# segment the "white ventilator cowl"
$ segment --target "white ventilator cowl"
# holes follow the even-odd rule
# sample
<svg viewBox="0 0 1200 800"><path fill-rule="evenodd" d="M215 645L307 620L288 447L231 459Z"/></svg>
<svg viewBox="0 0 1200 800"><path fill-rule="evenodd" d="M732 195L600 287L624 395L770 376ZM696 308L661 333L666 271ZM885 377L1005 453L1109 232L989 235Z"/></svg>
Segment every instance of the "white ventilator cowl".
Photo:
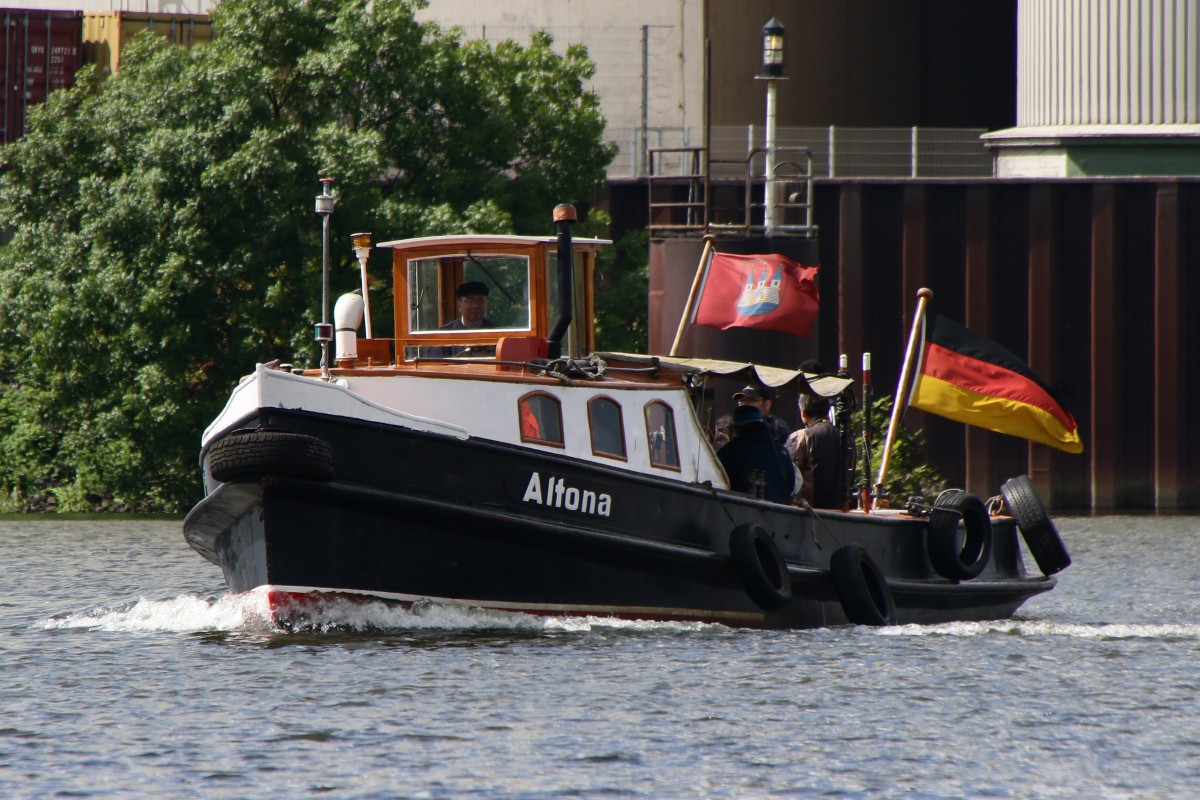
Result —
<svg viewBox="0 0 1200 800"><path fill-rule="evenodd" d="M335 359L357 359L357 332L362 322L364 313L364 300L358 293L348 293L342 295L336 302L334 310L335 334Z"/></svg>

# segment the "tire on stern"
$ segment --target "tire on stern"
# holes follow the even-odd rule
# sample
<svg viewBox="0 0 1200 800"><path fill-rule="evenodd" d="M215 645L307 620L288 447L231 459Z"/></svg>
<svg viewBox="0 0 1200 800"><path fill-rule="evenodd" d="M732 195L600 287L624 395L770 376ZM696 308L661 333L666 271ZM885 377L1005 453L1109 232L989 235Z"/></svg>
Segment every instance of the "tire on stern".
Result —
<svg viewBox="0 0 1200 800"><path fill-rule="evenodd" d="M838 549L831 557L830 570L838 598L844 613L852 624L878 626L894 625L896 621L895 605L885 577L880 569L862 546L857 544L849 544Z"/></svg>
<svg viewBox="0 0 1200 800"><path fill-rule="evenodd" d="M731 560L747 594L763 611L774 611L786 605L792 599L792 585L782 553L769 534L758 524L743 524L734 528L730 535L729 543Z"/></svg>
<svg viewBox="0 0 1200 800"><path fill-rule="evenodd" d="M1071 564L1071 559L1056 527L1049 517L1035 491L1029 476L1022 475L1005 482L1001 487L1002 496L1040 570L1047 576L1057 573Z"/></svg>

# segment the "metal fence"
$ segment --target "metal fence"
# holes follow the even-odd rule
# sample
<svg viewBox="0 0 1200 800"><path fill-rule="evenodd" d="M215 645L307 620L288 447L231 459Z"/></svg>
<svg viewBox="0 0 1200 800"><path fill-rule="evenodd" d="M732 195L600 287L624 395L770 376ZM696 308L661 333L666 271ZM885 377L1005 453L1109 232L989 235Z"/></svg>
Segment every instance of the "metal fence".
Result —
<svg viewBox="0 0 1200 800"><path fill-rule="evenodd" d="M980 138L986 129L910 128L864 128L828 126L824 127L779 127L776 132L778 148L804 148L812 154L815 177L908 177L919 178L992 177L993 171L992 156ZM620 151L607 171L610 178L645 178L648 174L647 151L654 148L687 147L702 144L702 132L684 128L610 128L605 138L618 145ZM763 147L763 126L716 126L711 129L711 178L742 178L741 168L734 165L744 160L749 152Z"/></svg>
<svg viewBox="0 0 1200 800"><path fill-rule="evenodd" d="M692 129L685 127L667 127L629 128L610 127L606 129L605 139L617 145L619 150L614 160L610 165L607 172L610 178L646 177L649 172L648 152L652 149L669 148L685 148L693 146ZM694 145L702 145L702 132L697 131L700 135Z"/></svg>

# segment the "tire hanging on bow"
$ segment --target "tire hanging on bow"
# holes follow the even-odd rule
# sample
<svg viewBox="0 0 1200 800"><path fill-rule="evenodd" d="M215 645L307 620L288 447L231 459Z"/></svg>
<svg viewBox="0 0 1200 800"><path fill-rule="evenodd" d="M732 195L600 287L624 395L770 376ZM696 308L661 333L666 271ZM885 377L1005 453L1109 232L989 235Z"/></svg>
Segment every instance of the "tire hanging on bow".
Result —
<svg viewBox="0 0 1200 800"><path fill-rule="evenodd" d="M252 432L233 434L214 443L207 453L208 468L214 479L223 483L240 477L259 476L268 474L322 481L330 480L334 476L335 466L332 448L328 442L317 437L284 431L261 430Z"/></svg>

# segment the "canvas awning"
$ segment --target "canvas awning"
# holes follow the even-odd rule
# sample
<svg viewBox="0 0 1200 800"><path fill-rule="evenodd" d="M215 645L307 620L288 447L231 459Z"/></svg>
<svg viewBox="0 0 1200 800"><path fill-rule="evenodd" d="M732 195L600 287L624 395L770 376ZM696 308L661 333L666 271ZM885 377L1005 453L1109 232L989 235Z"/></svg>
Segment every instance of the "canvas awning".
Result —
<svg viewBox="0 0 1200 800"><path fill-rule="evenodd" d="M698 358L690 358L610 352L596 354L600 359L620 361L647 367L657 366L682 372L718 375L724 377L741 377L748 383L756 381L773 389L795 382L800 390L808 390L815 394L826 397L835 397L852 384L854 379L828 375L819 375L793 370L750 363Z"/></svg>

